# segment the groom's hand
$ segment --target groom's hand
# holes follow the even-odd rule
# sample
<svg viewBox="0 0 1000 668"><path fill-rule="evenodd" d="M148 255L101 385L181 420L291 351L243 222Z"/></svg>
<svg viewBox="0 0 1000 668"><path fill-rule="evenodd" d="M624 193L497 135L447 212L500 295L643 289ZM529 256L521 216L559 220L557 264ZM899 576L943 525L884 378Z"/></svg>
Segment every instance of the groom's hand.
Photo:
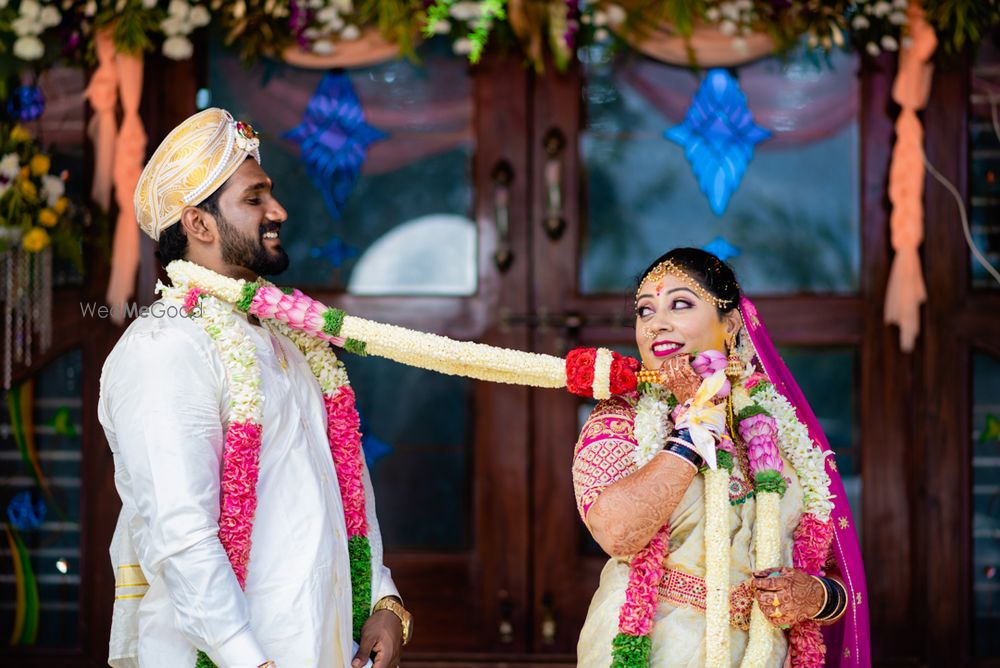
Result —
<svg viewBox="0 0 1000 668"><path fill-rule="evenodd" d="M402 627L399 617L389 610L379 610L372 614L363 625L358 651L352 662L353 668L361 668L368 660L372 653L376 655L373 663L375 668L396 668L400 662L400 653L402 645Z"/></svg>

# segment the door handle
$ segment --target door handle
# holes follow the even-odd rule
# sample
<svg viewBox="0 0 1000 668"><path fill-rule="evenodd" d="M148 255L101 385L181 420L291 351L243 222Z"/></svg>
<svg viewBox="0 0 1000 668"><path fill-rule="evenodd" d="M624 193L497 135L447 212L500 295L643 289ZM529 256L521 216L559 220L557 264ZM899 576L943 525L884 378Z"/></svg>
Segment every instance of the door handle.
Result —
<svg viewBox="0 0 1000 668"><path fill-rule="evenodd" d="M557 631L557 627L554 609L554 600L551 592L545 592L542 598L541 633L543 643L546 645L551 645L555 644Z"/></svg>
<svg viewBox="0 0 1000 668"><path fill-rule="evenodd" d="M563 213L562 172L562 154L566 144L566 140L562 132L557 128L553 127L546 133L543 144L546 155L544 170L544 176L546 199L546 206L543 221L543 228L550 239L557 240L564 234L566 223Z"/></svg>
<svg viewBox="0 0 1000 668"><path fill-rule="evenodd" d="M513 605L511 601L507 590L499 590L498 595L500 620L498 626L499 641L503 644L512 644L514 629L513 622Z"/></svg>
<svg viewBox="0 0 1000 668"><path fill-rule="evenodd" d="M507 272L513 261L513 254L509 239L510 231L509 208L509 187L514 178L513 170L509 162L501 159L496 165L491 174L494 185L494 222L497 234L497 248L493 257L495 265L500 273Z"/></svg>

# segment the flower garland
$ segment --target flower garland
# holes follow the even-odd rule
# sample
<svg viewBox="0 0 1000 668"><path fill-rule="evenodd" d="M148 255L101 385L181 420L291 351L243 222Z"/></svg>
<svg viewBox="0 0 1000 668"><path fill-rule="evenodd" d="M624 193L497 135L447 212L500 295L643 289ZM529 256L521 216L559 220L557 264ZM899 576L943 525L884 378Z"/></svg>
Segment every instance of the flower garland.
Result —
<svg viewBox="0 0 1000 668"><path fill-rule="evenodd" d="M721 442L716 456L718 467L704 470L706 515L706 642L708 666L729 666L729 534L728 530L729 478L734 459ZM647 666L652 642L650 636L657 603L657 586L664 574L663 562L669 547L669 524L656 534L648 545L632 559L625 600L619 618L619 630L612 647L612 668ZM643 466L662 450L670 431L672 420L688 422L693 415L707 413L703 405L714 399L722 383L721 375L711 369L711 363L704 363L704 381L693 399L679 406L676 398L663 386L646 383L641 386L633 430L637 445L633 454L636 467ZM709 431L707 427L691 423L692 427Z"/></svg>
<svg viewBox="0 0 1000 668"><path fill-rule="evenodd" d="M803 489L803 515L793 535L793 564L795 568L814 575L821 575L832 538L830 480L825 468L826 453L813 443L804 424L796 416L794 407L773 386L763 374L755 374L733 393L734 404L740 411L739 431L747 446L758 487L757 528L755 546L759 568L778 567L780 558L780 498L787 484L782 475L783 463L776 449L778 445L796 470ZM792 627L789 636L792 666L799 668L823 666L825 650L818 622L806 620ZM751 616L750 641L744 659L744 666L764 666L770 653L770 639L775 631L756 605Z"/></svg>
<svg viewBox="0 0 1000 668"><path fill-rule="evenodd" d="M197 319L215 344L223 360L231 392L230 419L224 442L219 536L241 587L245 586L255 510L264 399L255 345L239 324L229 297L243 293L246 282L227 278L186 262L187 267L171 264L167 271L176 287L157 286L163 296L183 302L184 313ZM371 607L371 552L365 507L360 422L346 372L326 342L279 325L279 329L300 348L322 389L326 414L328 439L343 499L351 571L353 636L357 639ZM212 666L212 661L200 652L195 666Z"/></svg>
<svg viewBox="0 0 1000 668"><path fill-rule="evenodd" d="M762 570L780 567L780 501L788 485L782 476L783 464L776 441L777 426L774 418L757 405L748 405L741 410L738 431L747 449L750 473L754 480L757 500L754 542L757 569ZM746 668L759 668L767 663L776 631L758 606L754 606L751 613L749 640L741 667ZM742 399L748 394L744 391L735 394Z"/></svg>

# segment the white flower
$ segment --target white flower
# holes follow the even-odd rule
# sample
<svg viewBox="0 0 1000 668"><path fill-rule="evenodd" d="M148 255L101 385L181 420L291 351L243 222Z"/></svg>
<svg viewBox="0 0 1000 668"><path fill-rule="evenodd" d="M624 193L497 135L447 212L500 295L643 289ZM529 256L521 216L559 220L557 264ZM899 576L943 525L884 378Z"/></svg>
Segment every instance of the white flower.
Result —
<svg viewBox="0 0 1000 668"><path fill-rule="evenodd" d="M37 36L43 31L43 27L41 23L37 18L24 16L20 16L12 21L11 26L16 34L21 37L28 36Z"/></svg>
<svg viewBox="0 0 1000 668"><path fill-rule="evenodd" d="M908 0L894 0L893 7L900 10L906 10L908 6Z"/></svg>
<svg viewBox="0 0 1000 668"><path fill-rule="evenodd" d="M726 36L731 36L737 33L737 25L733 22L729 20L725 20L720 23L719 28L720 33Z"/></svg>
<svg viewBox="0 0 1000 668"><path fill-rule="evenodd" d="M145 9L152 9L157 5L158 0L142 0L142 4Z"/></svg>
<svg viewBox="0 0 1000 668"><path fill-rule="evenodd" d="M85 16L92 17L96 15L97 9L97 4L96 0L88 0L85 6L83 11Z"/></svg>
<svg viewBox="0 0 1000 668"><path fill-rule="evenodd" d="M337 31L344 27L345 22L339 13L333 13L328 20L323 21L325 28L331 31Z"/></svg>
<svg viewBox="0 0 1000 668"><path fill-rule="evenodd" d="M873 10L876 16L881 18L889 14L892 9L892 5L890 3L883 0L875 4Z"/></svg>
<svg viewBox="0 0 1000 668"><path fill-rule="evenodd" d="M865 48L868 54L876 58L881 52L880 48L874 42L870 42L866 44Z"/></svg>
<svg viewBox="0 0 1000 668"><path fill-rule="evenodd" d="M175 35L165 40L162 49L163 54L167 57L173 60L185 60L191 57L193 53L193 43L185 36L179 35Z"/></svg>
<svg viewBox="0 0 1000 668"><path fill-rule="evenodd" d="M3 177L9 181L14 179L18 176L21 167L19 161L19 156L15 153L10 153L5 155L0 160L0 177Z"/></svg>
<svg viewBox="0 0 1000 668"><path fill-rule="evenodd" d="M905 25L908 21L907 15L905 13L896 11L889 15L889 20L893 25Z"/></svg>
<svg viewBox="0 0 1000 668"><path fill-rule="evenodd" d="M8 6L9 0L0 0L0 9L6 8Z"/></svg>
<svg viewBox="0 0 1000 668"><path fill-rule="evenodd" d="M599 42L603 42L609 39L610 35L609 31L605 28L599 28L594 34L595 40Z"/></svg>
<svg viewBox="0 0 1000 668"><path fill-rule="evenodd" d="M856 15L852 20L851 25L854 30L862 30L868 28L870 24L869 20L865 16L861 15Z"/></svg>
<svg viewBox="0 0 1000 668"><path fill-rule="evenodd" d="M321 39L312 43L311 50L315 53L321 55L328 55L334 52L334 45L329 39Z"/></svg>
<svg viewBox="0 0 1000 668"><path fill-rule="evenodd" d="M189 27L184 18L174 15L166 17L160 24L160 28L166 36L170 37L187 35L190 31Z"/></svg>
<svg viewBox="0 0 1000 668"><path fill-rule="evenodd" d="M705 15L708 20L712 22L717 22L721 17L721 13L717 7L711 7L706 10Z"/></svg>
<svg viewBox="0 0 1000 668"><path fill-rule="evenodd" d="M203 6L199 5L199 6L192 7L189 16L189 22L195 27L204 27L210 23L211 17L208 10Z"/></svg>
<svg viewBox="0 0 1000 668"><path fill-rule="evenodd" d="M348 25L341 31L340 36L341 39L347 41L352 41L357 40L360 36L360 31L358 27L354 25Z"/></svg>
<svg viewBox="0 0 1000 668"><path fill-rule="evenodd" d="M736 5L732 2L724 2L719 5L719 9L722 15L727 18L733 20L737 20L739 16L739 11Z"/></svg>
<svg viewBox="0 0 1000 668"><path fill-rule="evenodd" d="M614 4L606 6L605 11L607 14L609 23L613 26L621 24L626 20L627 15L624 9L620 5Z"/></svg>
<svg viewBox="0 0 1000 668"><path fill-rule="evenodd" d="M354 10L353 4L352 0L332 0L332 4L339 10L341 14L352 14Z"/></svg>
<svg viewBox="0 0 1000 668"><path fill-rule="evenodd" d="M891 36L887 35L883 36L880 43L882 48L886 51L892 52L897 51L899 47L896 39Z"/></svg>
<svg viewBox="0 0 1000 668"><path fill-rule="evenodd" d="M609 20L607 14L602 11L596 11L593 16L593 24L598 27L603 26L607 24Z"/></svg>
<svg viewBox="0 0 1000 668"><path fill-rule="evenodd" d="M20 16L31 19L39 19L41 12L41 5L35 0L22 0L20 7Z"/></svg>
<svg viewBox="0 0 1000 668"><path fill-rule="evenodd" d="M42 10L39 17L39 20L42 25L46 27L52 27L58 25L61 21L61 15L59 11L55 6L47 5Z"/></svg>
<svg viewBox="0 0 1000 668"><path fill-rule="evenodd" d="M451 6L449 12L451 16L458 20L466 21L470 21L479 17L481 13L481 8L479 2L458 2Z"/></svg>
<svg viewBox="0 0 1000 668"><path fill-rule="evenodd" d="M168 15L178 17L187 17L190 11L190 6L186 0L170 0L167 11Z"/></svg>
<svg viewBox="0 0 1000 668"><path fill-rule="evenodd" d="M65 185L60 177L49 174L41 176L42 184L42 194L45 199L47 205L50 207L54 206L57 200L65 194Z"/></svg>
<svg viewBox="0 0 1000 668"><path fill-rule="evenodd" d="M444 34L448 34L451 30L451 26L450 22L445 20L441 20L436 22L432 27L433 33L439 35Z"/></svg>
<svg viewBox="0 0 1000 668"><path fill-rule="evenodd" d="M452 46L453 52L458 55L466 55L471 52L473 45L472 41L464 37L456 40L455 41Z"/></svg>
<svg viewBox="0 0 1000 668"><path fill-rule="evenodd" d="M27 35L21 37L15 41L13 48L14 55L22 60L29 61L40 59L44 54L44 44L35 36Z"/></svg>

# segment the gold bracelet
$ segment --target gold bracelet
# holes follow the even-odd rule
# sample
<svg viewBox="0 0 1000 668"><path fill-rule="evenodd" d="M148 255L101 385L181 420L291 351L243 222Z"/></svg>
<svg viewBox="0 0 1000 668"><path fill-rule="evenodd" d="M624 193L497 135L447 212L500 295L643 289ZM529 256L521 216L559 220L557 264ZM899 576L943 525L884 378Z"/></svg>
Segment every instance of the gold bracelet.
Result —
<svg viewBox="0 0 1000 668"><path fill-rule="evenodd" d="M822 579L817 576L811 576L820 584L824 594L823 602L819 610L816 614L817 616L823 612L827 605L829 601L829 591L826 585ZM813 615L812 619L814 620L817 618Z"/></svg>
<svg viewBox="0 0 1000 668"><path fill-rule="evenodd" d="M268 660L258 666L258 668L276 668L276 663L272 660Z"/></svg>

